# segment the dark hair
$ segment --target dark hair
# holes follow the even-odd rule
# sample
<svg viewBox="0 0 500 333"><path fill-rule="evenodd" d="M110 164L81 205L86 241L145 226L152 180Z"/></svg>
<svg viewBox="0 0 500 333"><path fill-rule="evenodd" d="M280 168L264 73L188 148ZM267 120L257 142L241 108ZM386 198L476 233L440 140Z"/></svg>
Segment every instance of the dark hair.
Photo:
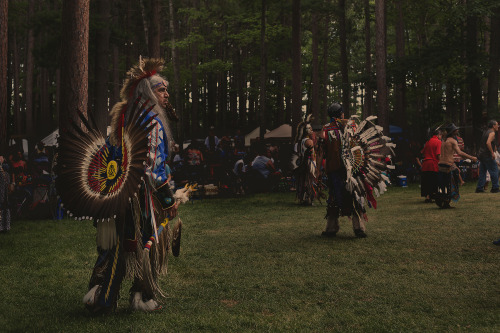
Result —
<svg viewBox="0 0 500 333"><path fill-rule="evenodd" d="M492 127L498 123L496 120L490 120L488 123L488 128L494 128Z"/></svg>
<svg viewBox="0 0 500 333"><path fill-rule="evenodd" d="M339 103L335 102L333 102L327 109L328 116L331 118L340 118L340 117L344 112L341 105Z"/></svg>

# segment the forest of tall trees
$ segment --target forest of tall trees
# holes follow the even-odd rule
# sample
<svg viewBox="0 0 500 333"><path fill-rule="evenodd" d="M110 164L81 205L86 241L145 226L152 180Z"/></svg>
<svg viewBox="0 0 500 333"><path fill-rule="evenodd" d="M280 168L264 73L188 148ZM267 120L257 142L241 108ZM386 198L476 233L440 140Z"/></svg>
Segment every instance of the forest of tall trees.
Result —
<svg viewBox="0 0 500 333"><path fill-rule="evenodd" d="M305 113L313 113L316 126L326 121L326 106L333 101L339 101L350 114L379 115L379 124L388 130L390 124L401 127L406 138L424 140L427 128L443 122L454 122L465 129L466 142L473 142L487 119L499 117L500 2L496 0L393 0L210 0L6 0L0 2L0 147L5 148L9 138L28 138L32 144L63 124L78 109L93 114L102 129L106 127L108 110L119 98L119 89L127 70L140 57L162 57L167 63L163 74L170 80L170 99L181 117L176 133L177 140L205 137L209 126L215 126L218 133L231 135L237 127L245 133L260 125L262 130L288 123L295 127Z"/></svg>

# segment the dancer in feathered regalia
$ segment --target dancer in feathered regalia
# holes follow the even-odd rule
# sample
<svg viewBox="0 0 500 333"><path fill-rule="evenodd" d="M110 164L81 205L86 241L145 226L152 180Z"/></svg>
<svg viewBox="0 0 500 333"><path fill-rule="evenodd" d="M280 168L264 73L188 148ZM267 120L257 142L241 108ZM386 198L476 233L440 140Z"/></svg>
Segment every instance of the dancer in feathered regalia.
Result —
<svg viewBox="0 0 500 333"><path fill-rule="evenodd" d="M177 208L180 201L186 201L191 188L186 188L173 194L169 186L165 169L170 150L174 143L168 122L179 120L169 102L168 83L159 73L164 61L157 59L140 59L139 63L130 69L121 92L122 101L116 104L111 111L111 133L108 140L100 133L92 119L87 120L80 112L80 118L86 130L74 125L72 131L61 135L59 146L57 189L68 212L79 219L93 219L97 230L97 243L98 257L89 284L89 290L83 300L87 308L93 313L108 312L116 307L122 280L127 275L134 279L130 294L130 305L133 310L152 311L160 308L158 300L163 294L158 284L159 273L166 272L167 256L170 249L174 255L179 255L181 221L171 230L169 222L177 215Z"/></svg>
<svg viewBox="0 0 500 333"><path fill-rule="evenodd" d="M382 135L382 128L372 122L376 117L372 116L358 124L356 115L347 120L344 117L344 112L341 105L336 102L329 106L327 111L331 121L322 128L322 136L325 142L326 172L328 177L329 197L326 217L327 221L325 230L321 234L326 237L335 237L339 229L339 216L350 216L356 237L362 238L367 237L365 226L367 220L366 207L376 207L377 203L375 197L384 192L389 179L385 173L389 169L394 168L390 163L390 156L394 156L393 149L395 144L388 142L392 139Z"/></svg>
<svg viewBox="0 0 500 333"><path fill-rule="evenodd" d="M320 190L318 183L319 168L317 164L315 147L316 143L316 138L311 125L312 116L309 115L298 125L297 130L295 149L296 157L293 163L295 168L294 173L296 180L296 196L300 204L305 205L312 205L313 200L319 198Z"/></svg>

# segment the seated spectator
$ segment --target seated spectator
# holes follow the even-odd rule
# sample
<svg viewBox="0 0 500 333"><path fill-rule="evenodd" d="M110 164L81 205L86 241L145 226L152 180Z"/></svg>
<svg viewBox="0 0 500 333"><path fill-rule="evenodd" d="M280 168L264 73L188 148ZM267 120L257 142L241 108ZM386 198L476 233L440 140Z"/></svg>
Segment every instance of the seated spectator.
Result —
<svg viewBox="0 0 500 333"><path fill-rule="evenodd" d="M50 177L50 161L43 142L39 142L36 146L32 164L32 172L33 178L38 179L43 178L46 182L50 182L51 178Z"/></svg>
<svg viewBox="0 0 500 333"><path fill-rule="evenodd" d="M203 177L203 172L204 158L202 153L198 147L197 143L195 142L188 146L186 154L185 161L186 176L188 177L188 181L200 181Z"/></svg>
<svg viewBox="0 0 500 333"><path fill-rule="evenodd" d="M234 194L245 194L245 189L247 186L247 179L246 181L247 171L250 169L248 164L250 161L249 155L246 155L235 162L232 172L234 177Z"/></svg>
<svg viewBox="0 0 500 333"><path fill-rule="evenodd" d="M27 164L24 159L22 151L18 150L12 157L12 173L11 171L12 178L12 182L19 186L23 186L27 185L31 182L31 178L28 174Z"/></svg>
<svg viewBox="0 0 500 333"><path fill-rule="evenodd" d="M269 158L270 152L264 144L260 144L257 150L258 155L253 161L251 165L252 175L254 178L252 184L256 191L268 191L273 189L278 183L281 177L281 173L275 168L273 161Z"/></svg>

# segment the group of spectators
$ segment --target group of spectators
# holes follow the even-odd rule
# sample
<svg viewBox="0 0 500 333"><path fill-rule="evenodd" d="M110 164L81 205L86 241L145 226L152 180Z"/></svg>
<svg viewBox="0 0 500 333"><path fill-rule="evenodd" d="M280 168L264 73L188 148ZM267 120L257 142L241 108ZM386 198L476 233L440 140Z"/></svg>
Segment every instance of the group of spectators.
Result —
<svg viewBox="0 0 500 333"><path fill-rule="evenodd" d="M183 150L176 144L170 166L174 186L179 187L187 183L196 182L201 185L213 184L218 187L219 192L226 191L230 194L243 194L248 191L253 192L269 191L275 189L281 178L281 171L279 157L279 148L275 145L267 145L258 141L254 142L249 148L245 147L244 138L239 131L232 137L224 136L220 138L215 135L214 127L211 127L208 135L203 142L194 140Z"/></svg>
<svg viewBox="0 0 500 333"><path fill-rule="evenodd" d="M52 159L44 144L40 141L35 147L34 153L31 159L26 160L22 149L14 149L8 154L0 154L0 208L1 212L0 223L0 232L5 232L9 230L11 217L18 209L18 205L22 203L26 204L27 209L34 207L42 198L36 198L36 188L42 185L46 187L52 182L51 169Z"/></svg>

